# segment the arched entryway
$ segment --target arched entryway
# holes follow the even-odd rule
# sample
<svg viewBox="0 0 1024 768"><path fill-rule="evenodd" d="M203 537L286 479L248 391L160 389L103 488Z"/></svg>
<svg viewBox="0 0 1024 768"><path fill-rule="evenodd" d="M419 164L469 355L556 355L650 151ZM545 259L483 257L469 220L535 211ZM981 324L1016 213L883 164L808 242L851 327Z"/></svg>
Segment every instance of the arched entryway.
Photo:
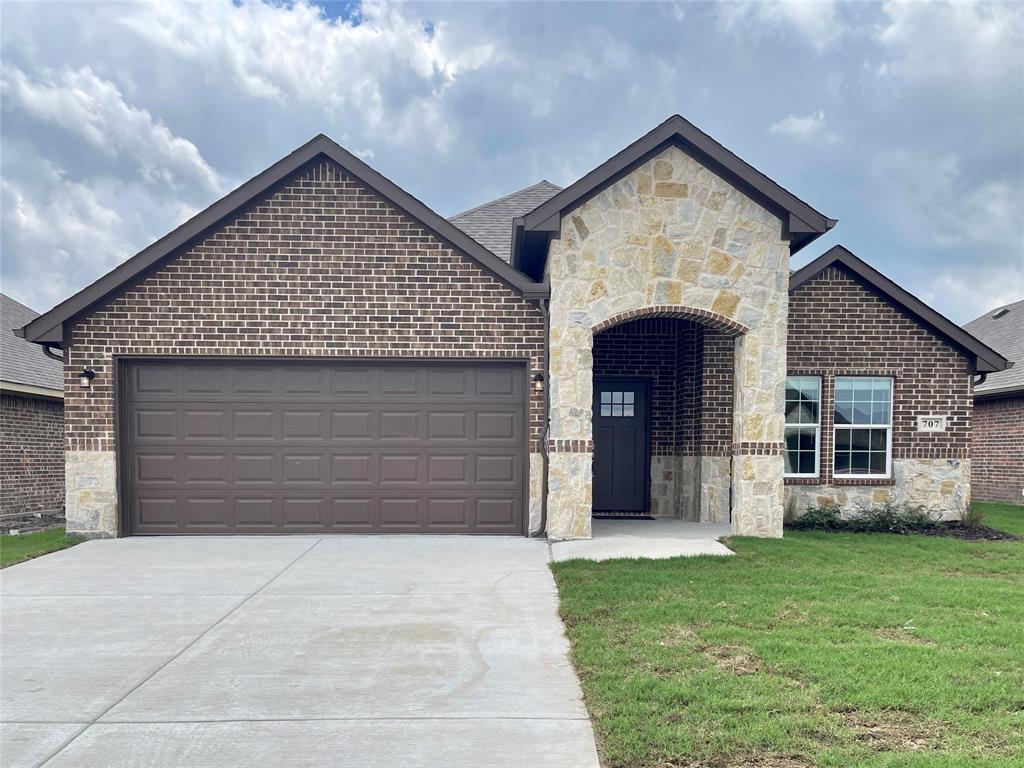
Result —
<svg viewBox="0 0 1024 768"><path fill-rule="evenodd" d="M676 307L653 307L612 317L593 328L593 419L592 512L595 517L655 516L707 522L729 523L733 418L735 339L746 330L736 322L708 311Z"/></svg>

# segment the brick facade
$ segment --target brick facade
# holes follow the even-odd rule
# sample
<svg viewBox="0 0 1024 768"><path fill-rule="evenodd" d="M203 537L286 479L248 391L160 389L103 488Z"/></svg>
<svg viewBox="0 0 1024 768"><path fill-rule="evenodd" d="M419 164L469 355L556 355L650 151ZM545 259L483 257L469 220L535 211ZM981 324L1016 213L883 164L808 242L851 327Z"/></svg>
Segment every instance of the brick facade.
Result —
<svg viewBox="0 0 1024 768"><path fill-rule="evenodd" d="M980 399L975 402L973 420L972 443L972 498L981 501L998 501L1019 504L1024 503L1024 419L1024 394L1013 397Z"/></svg>
<svg viewBox="0 0 1024 768"><path fill-rule="evenodd" d="M870 291L839 267L830 267L794 291L789 300L788 374L819 376L822 382L820 470L818 478L786 478L786 486L812 485L820 498L829 487L862 486L866 489L905 485L904 477L920 475L922 471L935 476L934 492L909 494L906 487L893 488L892 494L912 503L943 507L946 503L964 505L969 497L969 481L962 470L969 466L972 405L972 380L965 356ZM833 476L833 396L836 376L887 376L893 378L892 437L893 474L889 480L855 479ZM938 414L947 417L947 431L931 433L917 432L917 417ZM838 499L881 501L890 491L881 491L873 496L837 495ZM942 488L951 499L938 500Z"/></svg>
<svg viewBox="0 0 1024 768"><path fill-rule="evenodd" d="M0 397L0 508L4 515L37 513L41 512L62 513L65 499L63 404L61 400L41 398L4 393Z"/></svg>
<svg viewBox="0 0 1024 768"><path fill-rule="evenodd" d="M118 355L184 355L358 357L514 358L528 360L531 372L542 369L545 324L539 308L326 160L302 170L295 178L74 326L66 371L69 382L84 365L97 372L89 390L67 389L67 449L70 455L110 453L115 447L114 357ZM542 393L530 391L530 451L537 451L542 421ZM98 527L110 528L110 510L102 510L108 519Z"/></svg>

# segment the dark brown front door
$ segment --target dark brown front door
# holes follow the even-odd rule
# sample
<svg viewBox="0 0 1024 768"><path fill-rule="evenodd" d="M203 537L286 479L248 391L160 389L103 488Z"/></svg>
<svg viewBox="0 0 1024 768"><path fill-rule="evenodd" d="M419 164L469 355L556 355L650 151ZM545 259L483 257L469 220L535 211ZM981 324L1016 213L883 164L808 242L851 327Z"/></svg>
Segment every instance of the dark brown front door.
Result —
<svg viewBox="0 0 1024 768"><path fill-rule="evenodd" d="M122 455L130 532L145 534L284 533L440 533L523 534L526 469L526 368L516 363L326 362L162 360L127 362L122 381Z"/></svg>
<svg viewBox="0 0 1024 768"><path fill-rule="evenodd" d="M634 513L647 511L650 485L648 423L649 384L645 379L611 378L595 377L593 415L594 448L593 471L593 511L608 513Z"/></svg>

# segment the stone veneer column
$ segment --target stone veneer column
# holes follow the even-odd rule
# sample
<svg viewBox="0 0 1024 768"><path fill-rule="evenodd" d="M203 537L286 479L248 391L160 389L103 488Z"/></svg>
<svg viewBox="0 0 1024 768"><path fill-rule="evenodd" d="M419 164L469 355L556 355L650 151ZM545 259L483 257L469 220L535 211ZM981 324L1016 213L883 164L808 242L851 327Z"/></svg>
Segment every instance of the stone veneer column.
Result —
<svg viewBox="0 0 1024 768"><path fill-rule="evenodd" d="M92 538L109 538L117 535L117 500L115 451L65 451L65 470L66 492L65 511L67 532Z"/></svg>
<svg viewBox="0 0 1024 768"><path fill-rule="evenodd" d="M764 324L737 339L733 423L732 500L732 530L734 534L763 537L781 537L783 533L783 485L784 461L782 453L784 425L784 409L786 366L786 315L788 307L786 292L779 292L768 305Z"/></svg>

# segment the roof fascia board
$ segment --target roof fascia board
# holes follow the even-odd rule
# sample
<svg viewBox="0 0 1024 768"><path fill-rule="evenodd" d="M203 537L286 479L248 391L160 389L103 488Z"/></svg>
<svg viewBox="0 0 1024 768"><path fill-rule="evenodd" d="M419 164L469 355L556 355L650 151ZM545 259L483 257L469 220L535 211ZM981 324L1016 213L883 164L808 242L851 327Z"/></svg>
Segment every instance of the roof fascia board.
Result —
<svg viewBox="0 0 1024 768"><path fill-rule="evenodd" d="M36 343L48 342L61 343L64 335L62 326L132 285L149 271L185 247L207 235L219 225L265 195L321 155L329 159L413 218L434 234L477 262L491 274L521 294L528 290L536 293L536 284L416 199L324 135L318 135L177 228L141 251L93 283L27 324L23 329L23 338Z"/></svg>
<svg viewBox="0 0 1024 768"><path fill-rule="evenodd" d="M50 388L5 381L0 381L0 391L34 396L48 399L63 400L64 395L63 391Z"/></svg>
<svg viewBox="0 0 1024 768"><path fill-rule="evenodd" d="M809 230L800 230L822 234L833 226L834 222L777 184L681 117L675 115L524 217L526 228L531 229L541 226L548 219L594 195L659 152L668 144L674 143L731 182L737 180L756 192L757 196L774 204L775 210L783 210L797 217Z"/></svg>
<svg viewBox="0 0 1024 768"><path fill-rule="evenodd" d="M860 282L893 304L973 358L975 371L979 373L995 372L1006 369L1009 361L879 272L841 245L837 245L792 274L790 280L790 292L799 288L829 267L838 264L843 266Z"/></svg>
<svg viewBox="0 0 1024 768"><path fill-rule="evenodd" d="M1024 386L1018 385L1011 385L1006 387L978 390L974 391L974 401L993 399L999 399L1019 396L1024 397Z"/></svg>

